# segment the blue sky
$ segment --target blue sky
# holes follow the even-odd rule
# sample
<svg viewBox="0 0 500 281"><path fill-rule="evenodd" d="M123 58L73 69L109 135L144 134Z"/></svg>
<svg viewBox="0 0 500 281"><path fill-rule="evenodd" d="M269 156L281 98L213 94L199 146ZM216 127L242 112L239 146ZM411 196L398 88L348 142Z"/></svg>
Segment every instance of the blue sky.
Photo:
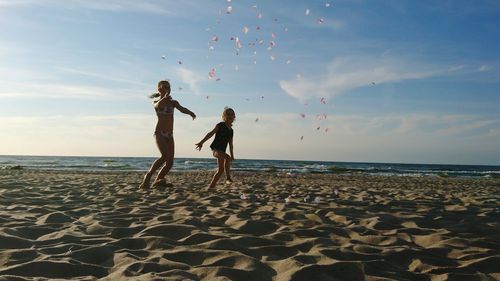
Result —
<svg viewBox="0 0 500 281"><path fill-rule="evenodd" d="M45 155L150 156L158 155L152 135L156 119L147 95L155 91L158 80L170 79L174 98L199 115L195 121L180 113L175 114L176 157L210 157L209 150L195 151L194 146L219 120L224 106L232 106L238 115L235 125L235 158L323 160L421 163L500 164L500 11L500 1L453 1L357 0L347 1L223 0L185 1L79 0L67 1L45 0L0 0L0 154ZM213 68L216 76L209 80L209 73Z"/></svg>

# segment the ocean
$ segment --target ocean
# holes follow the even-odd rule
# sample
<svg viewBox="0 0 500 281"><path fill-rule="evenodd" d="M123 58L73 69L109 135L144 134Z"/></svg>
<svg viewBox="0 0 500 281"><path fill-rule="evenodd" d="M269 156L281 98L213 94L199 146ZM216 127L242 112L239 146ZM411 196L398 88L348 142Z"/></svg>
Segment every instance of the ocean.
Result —
<svg viewBox="0 0 500 281"><path fill-rule="evenodd" d="M402 176L420 177L424 176L447 177L500 177L500 166L472 165L453 165L419 164L375 163L347 162L303 161L281 160L267 160L237 159L232 166L232 170L239 171L271 172L297 174L319 173L330 174L350 174L355 173L369 175ZM56 156L0 156L0 169L58 170L77 171L146 171L155 159L151 157L78 157ZM216 170L216 160L211 158L175 158L172 171Z"/></svg>

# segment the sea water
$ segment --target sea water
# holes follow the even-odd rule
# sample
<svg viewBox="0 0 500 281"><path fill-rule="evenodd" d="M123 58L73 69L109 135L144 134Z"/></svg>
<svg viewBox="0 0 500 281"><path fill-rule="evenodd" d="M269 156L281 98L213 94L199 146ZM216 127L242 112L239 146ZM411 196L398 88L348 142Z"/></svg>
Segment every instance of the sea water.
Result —
<svg viewBox="0 0 500 281"><path fill-rule="evenodd" d="M293 175L316 173L329 174L359 174L370 175L403 176L473 177L500 177L500 166L474 165L454 165L420 164L375 163L319 161L272 160L238 159L232 165L232 170L243 171L286 173ZM94 171L147 171L155 158L149 157L79 157L57 156L0 156L0 169L24 169L47 170ZM216 169L216 161L212 158L175 158L172 171L183 171L212 170Z"/></svg>

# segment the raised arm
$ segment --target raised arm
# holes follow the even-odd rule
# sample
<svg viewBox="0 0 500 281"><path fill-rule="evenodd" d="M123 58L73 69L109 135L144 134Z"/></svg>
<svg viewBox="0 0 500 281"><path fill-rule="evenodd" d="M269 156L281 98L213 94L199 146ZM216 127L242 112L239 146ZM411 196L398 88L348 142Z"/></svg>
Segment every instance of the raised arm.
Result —
<svg viewBox="0 0 500 281"><path fill-rule="evenodd" d="M217 125L216 125L214 129L208 133L207 134L199 143L195 144L197 150L201 150L202 147L204 143L205 142L209 139L215 134L216 134L219 128Z"/></svg>
<svg viewBox="0 0 500 281"><path fill-rule="evenodd" d="M178 102L174 100L173 103L175 108L176 108L181 112L185 114L186 114L190 115L193 119L193 121L196 117L196 116L193 112L186 108L180 105L179 102Z"/></svg>

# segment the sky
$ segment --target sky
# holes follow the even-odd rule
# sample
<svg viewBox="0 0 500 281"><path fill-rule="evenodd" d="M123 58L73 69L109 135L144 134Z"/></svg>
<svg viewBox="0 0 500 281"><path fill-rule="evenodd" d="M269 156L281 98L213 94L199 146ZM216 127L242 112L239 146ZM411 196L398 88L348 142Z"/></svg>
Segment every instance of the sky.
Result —
<svg viewBox="0 0 500 281"><path fill-rule="evenodd" d="M201 152L194 147L218 122L225 106L233 107L237 116L233 126L235 159L292 159L299 160L500 165L500 2L495 0L468 1L464 0L420 1L398 0L146 0L0 0L0 155L115 156L159 156L153 136L156 119L149 94L155 92L159 80L168 79L172 85L172 97L197 114L196 120L176 111L174 129L176 157L212 157L207 144Z"/></svg>

